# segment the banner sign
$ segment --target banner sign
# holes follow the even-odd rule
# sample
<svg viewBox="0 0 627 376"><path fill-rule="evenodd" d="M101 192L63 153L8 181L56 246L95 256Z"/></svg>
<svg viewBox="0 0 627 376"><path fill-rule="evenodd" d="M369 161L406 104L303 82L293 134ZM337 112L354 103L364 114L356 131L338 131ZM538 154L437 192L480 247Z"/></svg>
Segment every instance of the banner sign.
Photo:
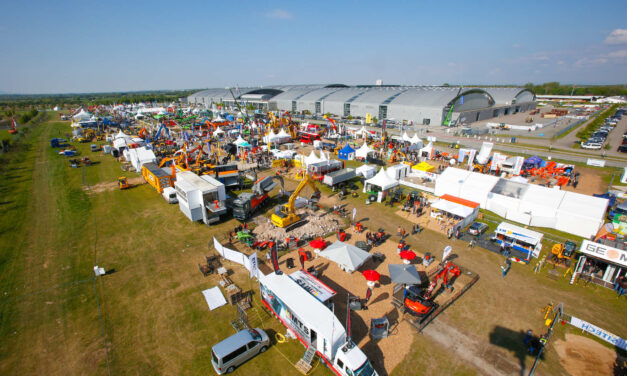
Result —
<svg viewBox="0 0 627 376"><path fill-rule="evenodd" d="M475 149L471 149L468 156L468 170L471 171L474 169L474 162L477 151Z"/></svg>
<svg viewBox="0 0 627 376"><path fill-rule="evenodd" d="M581 245L580 252L593 257L607 261L619 265L623 267L627 267L627 252L622 250L601 244L592 242L588 240L583 240Z"/></svg>
<svg viewBox="0 0 627 376"><path fill-rule="evenodd" d="M258 276L258 267L257 252L256 252L251 255L250 255L248 259L250 275L251 278L257 278Z"/></svg>
<svg viewBox="0 0 627 376"><path fill-rule="evenodd" d="M605 160L601 160L588 158L586 164L590 166L601 167L605 167Z"/></svg>
<svg viewBox="0 0 627 376"><path fill-rule="evenodd" d="M569 323L574 326L583 330L584 331L596 336L609 343L624 350L627 350L627 341L624 339L602 329L594 325L582 320L572 316Z"/></svg>

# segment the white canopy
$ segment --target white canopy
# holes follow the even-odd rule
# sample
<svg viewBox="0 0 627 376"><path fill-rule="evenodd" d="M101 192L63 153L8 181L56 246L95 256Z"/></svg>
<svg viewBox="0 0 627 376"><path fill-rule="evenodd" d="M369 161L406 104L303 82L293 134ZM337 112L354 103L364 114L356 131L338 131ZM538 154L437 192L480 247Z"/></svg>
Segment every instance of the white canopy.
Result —
<svg viewBox="0 0 627 376"><path fill-rule="evenodd" d="M604 222L605 212L609 203L607 199L570 192L566 192L557 212L557 220L556 229L580 236L586 238L590 238L590 236L595 235Z"/></svg>
<svg viewBox="0 0 627 376"><path fill-rule="evenodd" d="M312 164L320 162L322 160L315 154L316 153L312 150L309 156L305 157L305 158L304 162L306 166L308 166Z"/></svg>
<svg viewBox="0 0 627 376"><path fill-rule="evenodd" d="M156 157L152 150L147 149L144 147L138 147L140 148L128 149L124 149L124 155L126 160L130 162L137 172L141 172L142 166L146 163L156 163Z"/></svg>
<svg viewBox="0 0 627 376"><path fill-rule="evenodd" d="M328 156L323 152L325 151L321 151L320 154L321 154L320 159L320 161L325 161L329 160Z"/></svg>
<svg viewBox="0 0 627 376"><path fill-rule="evenodd" d="M214 132L214 135L219 134L221 134L226 133L219 127L218 126Z"/></svg>
<svg viewBox="0 0 627 376"><path fill-rule="evenodd" d="M239 136L235 142L234 143L236 146L241 147L249 147L251 146L250 143L249 143L240 136Z"/></svg>
<svg viewBox="0 0 627 376"><path fill-rule="evenodd" d="M85 111L81 108L81 109L77 114L73 116L73 119L76 121L86 121L90 120L91 116L91 114Z"/></svg>
<svg viewBox="0 0 627 376"><path fill-rule="evenodd" d="M370 165L364 164L356 169L356 175L360 175L364 176L364 178L368 179L372 177L376 174L376 167Z"/></svg>
<svg viewBox="0 0 627 376"><path fill-rule="evenodd" d="M120 138L125 138L130 140L132 139L131 136L130 136L126 134L122 131L120 130L113 138L114 140Z"/></svg>
<svg viewBox="0 0 627 376"><path fill-rule="evenodd" d="M446 169L437 177L435 187L435 193L437 196L441 196L445 194L449 194L457 197L466 198L462 193L462 187L466 179L471 173L470 171L450 167ZM481 203L478 199L473 201Z"/></svg>
<svg viewBox="0 0 627 376"><path fill-rule="evenodd" d="M458 216L463 218L467 217L473 213L473 208L449 201L448 200L440 199L431 205L432 208L438 209Z"/></svg>
<svg viewBox="0 0 627 376"><path fill-rule="evenodd" d="M354 133L356 134L354 135L361 135L363 136L364 134L369 137L372 137L372 133L369 132L363 125L362 128Z"/></svg>
<svg viewBox="0 0 627 376"><path fill-rule="evenodd" d="M347 243L337 241L320 253L320 256L324 257L338 264L342 268L348 271L352 272L356 270L372 257L370 253L366 252L361 249Z"/></svg>
<svg viewBox="0 0 627 376"><path fill-rule="evenodd" d="M434 147L432 142L429 142L427 145L419 150L419 155L422 156L424 151L425 152L428 153L428 158L431 159L432 157Z"/></svg>
<svg viewBox="0 0 627 376"><path fill-rule="evenodd" d="M291 139L291 136L282 128L278 134L277 136L282 138L286 138Z"/></svg>
<svg viewBox="0 0 627 376"><path fill-rule="evenodd" d="M355 156L359 158L366 158L369 153L374 152L374 150L369 147L365 141L364 144L359 148L355 151Z"/></svg>
<svg viewBox="0 0 627 376"><path fill-rule="evenodd" d="M412 138L410 142L413 144L416 144L421 146L422 148L423 142L419 137L418 138L417 132Z"/></svg>
<svg viewBox="0 0 627 376"><path fill-rule="evenodd" d="M370 179L366 180L364 184L376 186L380 188L384 191L399 185L399 182L391 178L386 172L383 166L376 175Z"/></svg>
<svg viewBox="0 0 627 376"><path fill-rule="evenodd" d="M411 142L412 139L408 136L407 132L404 132L402 136L402 140L406 142Z"/></svg>

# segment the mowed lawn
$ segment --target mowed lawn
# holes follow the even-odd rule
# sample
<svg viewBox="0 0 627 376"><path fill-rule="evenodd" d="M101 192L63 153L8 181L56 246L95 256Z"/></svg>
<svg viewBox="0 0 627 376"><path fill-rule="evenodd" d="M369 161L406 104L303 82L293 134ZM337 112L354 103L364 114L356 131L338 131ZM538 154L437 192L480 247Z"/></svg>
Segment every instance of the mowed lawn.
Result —
<svg viewBox="0 0 627 376"><path fill-rule="evenodd" d="M202 277L196 264L203 262L213 235L223 233L236 225L234 220L210 227L190 222L175 205L169 205L147 184L123 191L117 190L116 181L118 176L137 177L135 173L122 172L119 163L111 157L89 151L89 144L76 144L82 153L98 163L90 167L71 169L67 160L49 147L49 139L69 132L68 122L50 122L30 130L18 150L2 156L0 191L0 368L0 374L90 375L119 374L150 375L198 375L214 374L210 362L210 347L233 332L230 321L236 318L236 311L229 305L210 312L200 291L218 284L216 276ZM458 263L479 273L481 280L437 320L449 325L485 349L485 354L496 362L520 363L522 345L515 334L532 327L537 333L543 328L541 310L549 301L564 302L567 312L623 336L627 331L623 311L625 300L617 300L611 290L595 287L570 286L565 279L555 281L546 277L546 271L534 275L530 266L516 265L504 280L500 274L501 257L478 248L469 249L460 241L452 242ZM416 335L410 354L391 374L407 375L424 374L482 374L477 369L425 335ZM302 356L304 349L296 340L276 346L235 371L241 375L300 375L292 365ZM409 229L409 222L395 214L396 208L363 205L364 197L345 199L349 207L358 206L358 218L369 218L364 223L371 228L382 227L393 233L399 223ZM421 252L430 251L439 257L444 246L451 243L441 235L427 231L407 240L413 247ZM249 312L251 324L265 329L272 335L286 330L260 308L257 294L254 309ZM540 374L566 374L551 348L538 370ZM235 273L231 278L245 290L259 291L241 267L229 266ZM92 276L95 264L113 272L97 280ZM311 375L332 374L319 364ZM531 358L523 356L522 362L529 370ZM556 336L561 338L567 329L559 329Z"/></svg>

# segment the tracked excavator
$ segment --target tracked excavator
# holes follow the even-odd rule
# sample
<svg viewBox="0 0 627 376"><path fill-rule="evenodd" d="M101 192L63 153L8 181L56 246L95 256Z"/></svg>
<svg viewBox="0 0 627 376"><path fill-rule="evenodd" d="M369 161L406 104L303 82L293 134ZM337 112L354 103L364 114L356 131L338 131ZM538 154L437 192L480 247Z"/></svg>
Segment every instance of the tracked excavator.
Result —
<svg viewBox="0 0 627 376"><path fill-rule="evenodd" d="M305 186L310 185L314 191L311 199L315 201L319 200L320 196L320 192L316 185L316 180L308 174L305 174L303 179L299 184L290 197L288 203L280 206L276 208L275 213L272 214L271 219L272 222L275 226L288 229L293 227L302 222L300 216L295 213L295 203L296 199Z"/></svg>
<svg viewBox="0 0 627 376"><path fill-rule="evenodd" d="M436 289L441 281L440 287L444 287L450 290L453 289L452 285L455 278L461 274L460 268L456 265L449 261L444 264L434 275L431 282L426 290L414 285L406 289L404 293L404 306L407 312L408 312L424 321L439 305L434 300Z"/></svg>

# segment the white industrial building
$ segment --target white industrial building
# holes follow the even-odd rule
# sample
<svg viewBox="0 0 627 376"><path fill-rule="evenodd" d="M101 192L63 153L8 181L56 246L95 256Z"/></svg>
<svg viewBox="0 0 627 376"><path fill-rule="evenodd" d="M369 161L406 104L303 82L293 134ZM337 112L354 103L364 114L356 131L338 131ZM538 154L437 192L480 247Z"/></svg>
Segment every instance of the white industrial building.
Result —
<svg viewBox="0 0 627 376"><path fill-rule="evenodd" d="M209 89L192 94L187 99L190 104L203 104L208 107L213 103L233 104L236 100L241 103L250 104L261 110L289 111L294 114L306 112L319 115L329 113L338 117L355 117L366 118L368 114L380 120L391 119L425 125L444 125L467 124L477 121L534 109L536 96L529 89L518 87L463 87L441 86L349 86L338 84L331 85L308 85L274 86L259 88L241 88L231 91L224 89Z"/></svg>

